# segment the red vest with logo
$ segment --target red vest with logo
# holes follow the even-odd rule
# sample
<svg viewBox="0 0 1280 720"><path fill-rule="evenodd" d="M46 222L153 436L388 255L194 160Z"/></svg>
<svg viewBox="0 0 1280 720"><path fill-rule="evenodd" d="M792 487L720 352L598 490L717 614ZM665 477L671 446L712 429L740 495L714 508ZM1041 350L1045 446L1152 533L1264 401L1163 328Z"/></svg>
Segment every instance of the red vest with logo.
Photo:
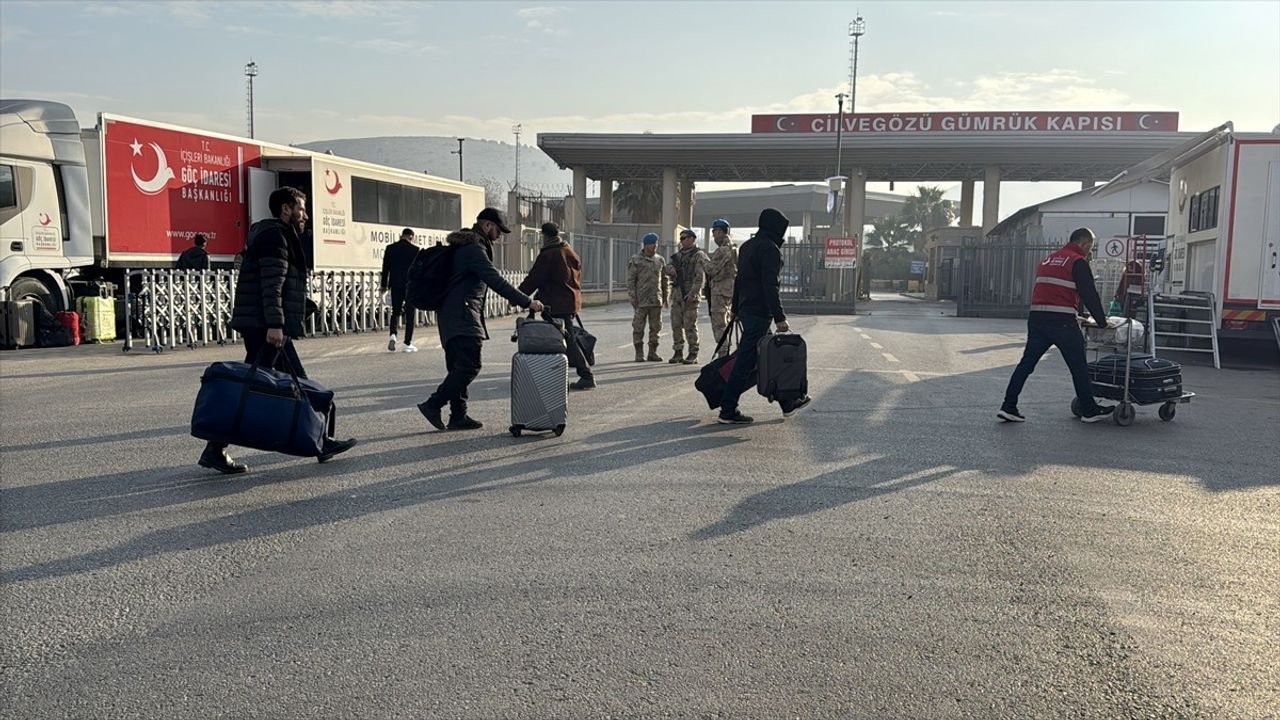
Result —
<svg viewBox="0 0 1280 720"><path fill-rule="evenodd" d="M1067 245L1046 257L1038 267L1030 311L1055 312L1076 315L1081 301L1072 272L1075 262L1085 257L1083 249L1074 242Z"/></svg>

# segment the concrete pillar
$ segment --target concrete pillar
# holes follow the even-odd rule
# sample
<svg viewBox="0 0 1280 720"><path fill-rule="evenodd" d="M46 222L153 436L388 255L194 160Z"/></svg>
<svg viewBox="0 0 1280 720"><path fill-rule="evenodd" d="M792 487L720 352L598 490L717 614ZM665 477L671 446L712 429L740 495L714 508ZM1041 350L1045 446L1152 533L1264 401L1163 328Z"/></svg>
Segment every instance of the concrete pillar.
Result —
<svg viewBox="0 0 1280 720"><path fill-rule="evenodd" d="M972 179L967 179L962 181L961 195L959 217L959 226L972 226L973 220L975 181Z"/></svg>
<svg viewBox="0 0 1280 720"><path fill-rule="evenodd" d="M844 237L857 237L861 242L866 215L865 211L866 203L866 174L861 168L855 168L850 171L845 196L844 221Z"/></svg>
<svg viewBox="0 0 1280 720"><path fill-rule="evenodd" d="M675 168L669 167L663 169L662 206L661 226L662 230L660 241L666 248L674 248L676 244L675 235L675 229L678 221L677 214L677 181Z"/></svg>
<svg viewBox="0 0 1280 720"><path fill-rule="evenodd" d="M587 177L584 168L576 167L572 171L572 178L573 198L572 207L568 208L567 217L570 232L579 233L584 233L586 228L586 197Z"/></svg>
<svg viewBox="0 0 1280 720"><path fill-rule="evenodd" d="M1096 185L1096 181L1090 180L1081 180L1081 188L1082 190L1094 188Z"/></svg>
<svg viewBox="0 0 1280 720"><path fill-rule="evenodd" d="M987 166L984 171L984 191L982 221L982 229L984 234L990 231L998 222L999 195L1000 185L1000 168L996 166Z"/></svg>
<svg viewBox="0 0 1280 720"><path fill-rule="evenodd" d="M613 222L613 181L610 179L600 179L600 222L608 224Z"/></svg>
<svg viewBox="0 0 1280 720"><path fill-rule="evenodd" d="M693 224L694 182L690 179L686 179L679 181L679 198L678 202L679 206L679 224L687 228L691 228Z"/></svg>

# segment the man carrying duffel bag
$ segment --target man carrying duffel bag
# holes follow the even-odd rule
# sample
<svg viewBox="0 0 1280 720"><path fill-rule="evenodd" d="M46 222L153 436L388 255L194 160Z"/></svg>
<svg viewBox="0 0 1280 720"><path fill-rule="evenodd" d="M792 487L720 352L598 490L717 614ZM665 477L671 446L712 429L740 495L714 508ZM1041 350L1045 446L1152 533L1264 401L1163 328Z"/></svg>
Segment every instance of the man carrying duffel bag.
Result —
<svg viewBox="0 0 1280 720"><path fill-rule="evenodd" d="M307 271L300 235L307 223L306 196L297 188L285 187L276 190L269 196L269 209L274 218L257 222L250 228L236 289L230 326L242 335L246 353L245 362L305 379L305 372L291 340L303 336L307 305ZM197 464L227 474L244 473L248 467L231 459L225 442L210 439ZM356 439L336 441L325 432L314 453L322 463L356 445ZM299 397L316 393L308 404L324 404L322 388L304 389L288 378L276 378L283 392L292 392ZM295 403L293 416L282 418L278 429L281 436L295 434L303 405ZM242 392L245 383L219 383L209 388L235 396L236 408L250 393ZM268 446L297 454L311 454L288 442L260 442L255 433L254 446ZM213 432L201 432L206 439L212 437L233 438L250 431L244 428L226 427ZM209 403L207 395L198 399L195 414L200 415L203 403L225 407L226 403ZM193 434L208 424L193 416ZM212 366L206 373L206 383L215 374ZM263 381L270 385L270 378L264 375Z"/></svg>

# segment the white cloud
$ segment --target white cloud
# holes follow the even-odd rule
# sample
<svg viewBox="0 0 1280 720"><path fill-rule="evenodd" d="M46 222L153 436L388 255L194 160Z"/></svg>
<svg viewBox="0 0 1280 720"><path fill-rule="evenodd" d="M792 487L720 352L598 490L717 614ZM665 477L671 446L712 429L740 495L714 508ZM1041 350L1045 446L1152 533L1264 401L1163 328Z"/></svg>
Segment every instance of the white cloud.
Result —
<svg viewBox="0 0 1280 720"><path fill-rule="evenodd" d="M328 2L321 2L317 0L296 0L285 4L289 9L296 13L306 16L314 16L335 18L378 15L386 12L393 7L387 4L368 1L335 0Z"/></svg>
<svg viewBox="0 0 1280 720"><path fill-rule="evenodd" d="M85 5L84 9L87 14L106 17L116 17L134 15L138 13L141 9L141 3L135 2L98 2Z"/></svg>
<svg viewBox="0 0 1280 720"><path fill-rule="evenodd" d="M520 9L516 11L517 17L526 20L526 29L539 32L562 35L567 33L553 22L561 13L566 12L568 8L561 6L534 6Z"/></svg>
<svg viewBox="0 0 1280 720"><path fill-rule="evenodd" d="M546 18L568 10L563 6L534 6L519 9L516 14L519 17L527 19Z"/></svg>
<svg viewBox="0 0 1280 720"><path fill-rule="evenodd" d="M381 37L357 39L327 36L318 39L323 43L332 43L359 50L372 51L393 55L401 55L405 56L441 52L438 47L418 41L410 41Z"/></svg>
<svg viewBox="0 0 1280 720"><path fill-rule="evenodd" d="M109 103L120 102L119 99L102 95L84 93L72 91L40 90L5 90L6 94L14 97L37 98L45 100L59 101L69 104L84 103Z"/></svg>
<svg viewBox="0 0 1280 720"><path fill-rule="evenodd" d="M188 24L199 24L207 22L211 19L211 10L215 5L204 2L198 2L191 0L180 0L167 3L168 10L174 18Z"/></svg>

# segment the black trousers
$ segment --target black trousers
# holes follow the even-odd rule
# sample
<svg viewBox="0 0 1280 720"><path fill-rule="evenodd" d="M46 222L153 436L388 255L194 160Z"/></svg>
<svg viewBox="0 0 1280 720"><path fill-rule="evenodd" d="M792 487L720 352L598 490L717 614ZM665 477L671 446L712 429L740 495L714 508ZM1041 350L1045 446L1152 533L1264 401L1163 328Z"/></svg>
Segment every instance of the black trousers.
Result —
<svg viewBox="0 0 1280 720"><path fill-rule="evenodd" d="M427 401L428 407L441 408L448 403L452 415L457 416L465 415L467 411L468 387L481 370L482 338L476 337L453 337L445 345L446 377Z"/></svg>
<svg viewBox="0 0 1280 720"><path fill-rule="evenodd" d="M575 370L581 380L593 379L593 372L580 346L573 340L572 335L566 335L566 341L568 362ZM551 316L562 321L567 332L573 326L576 315L554 315Z"/></svg>
<svg viewBox="0 0 1280 720"><path fill-rule="evenodd" d="M245 347L245 362L251 364L258 360L259 352L263 354L261 365L282 372L289 372L290 366L300 379L307 376L291 339L286 337L284 347L277 349L267 344L266 339L267 330L263 328L240 331ZM209 442L207 447L216 450L226 448L226 444Z"/></svg>
<svg viewBox="0 0 1280 720"><path fill-rule="evenodd" d="M1016 406L1020 394L1027 380L1044 354L1053 346L1057 346L1071 373L1075 390L1082 412L1090 413L1096 411L1097 405L1094 399L1089 375L1084 338L1074 315L1062 314L1062 319L1033 317L1028 320L1028 338L1022 359L1015 369L1007 387L1004 404L1011 407Z"/></svg>
<svg viewBox="0 0 1280 720"><path fill-rule="evenodd" d="M390 334L395 334L403 315L405 325L404 344L411 344L415 327L416 308L407 303L407 290L403 287L398 288L394 287L391 290L391 314L389 326Z"/></svg>

